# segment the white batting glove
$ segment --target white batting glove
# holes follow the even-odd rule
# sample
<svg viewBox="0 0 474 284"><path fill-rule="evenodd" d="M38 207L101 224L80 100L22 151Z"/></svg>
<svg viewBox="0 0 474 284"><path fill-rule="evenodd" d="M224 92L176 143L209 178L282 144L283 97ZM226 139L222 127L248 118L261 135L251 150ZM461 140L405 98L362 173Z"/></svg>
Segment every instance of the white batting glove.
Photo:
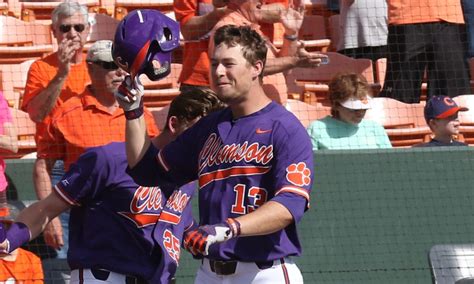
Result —
<svg viewBox="0 0 474 284"><path fill-rule="evenodd" d="M214 244L224 242L230 239L237 237L240 233L240 223L236 220L229 217L225 223L213 225L208 225L202 226L192 230L186 232L184 238L184 245L185 249L189 251L194 255L200 254L205 256L209 254L209 247Z"/></svg>
<svg viewBox="0 0 474 284"><path fill-rule="evenodd" d="M134 111L138 109L143 109L143 98L144 88L137 76L136 75L135 79L133 83L130 76L126 76L125 79L119 87L115 94L116 99L122 109L126 112Z"/></svg>

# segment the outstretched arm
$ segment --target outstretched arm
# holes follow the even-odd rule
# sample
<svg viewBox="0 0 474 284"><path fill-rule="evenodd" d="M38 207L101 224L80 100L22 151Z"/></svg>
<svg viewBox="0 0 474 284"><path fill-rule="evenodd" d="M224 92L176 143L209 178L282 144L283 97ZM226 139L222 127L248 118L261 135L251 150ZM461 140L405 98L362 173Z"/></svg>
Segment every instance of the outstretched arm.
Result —
<svg viewBox="0 0 474 284"><path fill-rule="evenodd" d="M7 239L0 244L0 251L4 252L6 251L11 252L30 240L36 238L45 228L50 221L61 213L70 208L70 205L67 203L54 192L45 199L38 201L21 211L15 222L7 233Z"/></svg>

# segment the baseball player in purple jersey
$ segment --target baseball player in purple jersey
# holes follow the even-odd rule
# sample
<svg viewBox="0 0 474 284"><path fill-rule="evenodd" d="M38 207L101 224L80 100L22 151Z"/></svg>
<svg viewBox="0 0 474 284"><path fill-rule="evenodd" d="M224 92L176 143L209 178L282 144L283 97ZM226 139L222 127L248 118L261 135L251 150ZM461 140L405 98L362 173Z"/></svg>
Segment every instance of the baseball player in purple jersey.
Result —
<svg viewBox="0 0 474 284"><path fill-rule="evenodd" d="M211 59L211 72L212 86L220 99L230 106L226 109L205 117L160 151L149 142L140 105L142 91L136 86L125 85L116 95L120 104L129 115L126 124L128 134L126 140L129 167L128 171L138 184L154 186L171 180L181 185L197 178L199 182L199 205L201 226L186 233L184 244L195 256L205 256L194 283L303 283L302 274L290 257L301 255L301 247L297 234L296 225L308 207L312 180L313 158L310 139L299 120L283 107L271 101L262 90L261 78L266 56L265 41L249 27L224 26L216 31L214 42L216 47Z"/></svg>
<svg viewBox="0 0 474 284"><path fill-rule="evenodd" d="M116 142L104 146L92 148L85 152L63 177L48 197L23 210L7 234L6 239L0 246L3 251L10 252L39 235L49 221L71 207L68 260L71 270L71 283L169 283L175 274L180 255L181 242L184 231L192 226L193 222L190 201L196 188L196 183L189 183L178 188L172 183L159 187L139 187L125 171L127 167L125 144ZM222 104L212 92L201 91L185 92L172 101L164 131L153 142L158 148L162 148L202 116L217 109L222 108Z"/></svg>

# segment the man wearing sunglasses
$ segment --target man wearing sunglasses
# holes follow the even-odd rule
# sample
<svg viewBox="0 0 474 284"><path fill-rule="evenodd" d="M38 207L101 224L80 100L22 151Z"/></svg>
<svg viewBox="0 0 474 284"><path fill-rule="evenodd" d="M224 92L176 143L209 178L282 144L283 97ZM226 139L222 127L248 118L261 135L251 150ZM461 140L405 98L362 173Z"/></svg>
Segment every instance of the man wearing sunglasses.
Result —
<svg viewBox="0 0 474 284"><path fill-rule="evenodd" d="M61 161L56 162L56 166L53 168L55 161L46 160L43 153L49 146L45 140L47 127L51 119L50 114L67 100L82 93L90 80L83 52L83 47L89 34L88 11L86 7L74 2L63 2L52 11L52 30L58 44L58 50L50 55L34 62L30 67L21 109L28 112L31 119L36 122L36 139L38 158L35 163L33 178L38 199L44 199L51 191L51 181L50 174L52 169L52 178L58 180L65 171ZM63 238L62 229L59 219L55 219L44 232L45 241L48 245L58 250L58 258L65 258L67 250L67 239ZM67 213L61 216L65 231L63 236L67 238Z"/></svg>
<svg viewBox="0 0 474 284"><path fill-rule="evenodd" d="M113 61L111 50L113 41L107 40L102 40L94 43L89 50L86 59L87 67L91 80L91 84L87 86L83 93L78 96L72 97L57 109L52 116L45 139L49 147L43 151L44 158L55 160L63 160L66 172L72 163L76 161L86 148L104 145L116 141L125 141L125 116L123 110L119 107L114 95L118 88L124 80L127 73L117 66ZM158 133L152 114L147 110L145 114L150 137L155 137Z"/></svg>

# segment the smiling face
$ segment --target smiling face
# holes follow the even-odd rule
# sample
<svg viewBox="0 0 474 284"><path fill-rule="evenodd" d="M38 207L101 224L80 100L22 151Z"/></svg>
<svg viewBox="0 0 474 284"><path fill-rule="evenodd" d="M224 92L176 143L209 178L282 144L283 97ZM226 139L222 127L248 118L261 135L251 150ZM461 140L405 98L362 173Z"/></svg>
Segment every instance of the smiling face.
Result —
<svg viewBox="0 0 474 284"><path fill-rule="evenodd" d="M225 103L230 104L242 101L248 96L254 80L258 80L258 75L259 73L258 66L252 66L243 56L242 48L239 44L229 47L224 43L220 43L215 49L213 57L211 59L211 84L212 88L216 93L219 99Z"/></svg>

